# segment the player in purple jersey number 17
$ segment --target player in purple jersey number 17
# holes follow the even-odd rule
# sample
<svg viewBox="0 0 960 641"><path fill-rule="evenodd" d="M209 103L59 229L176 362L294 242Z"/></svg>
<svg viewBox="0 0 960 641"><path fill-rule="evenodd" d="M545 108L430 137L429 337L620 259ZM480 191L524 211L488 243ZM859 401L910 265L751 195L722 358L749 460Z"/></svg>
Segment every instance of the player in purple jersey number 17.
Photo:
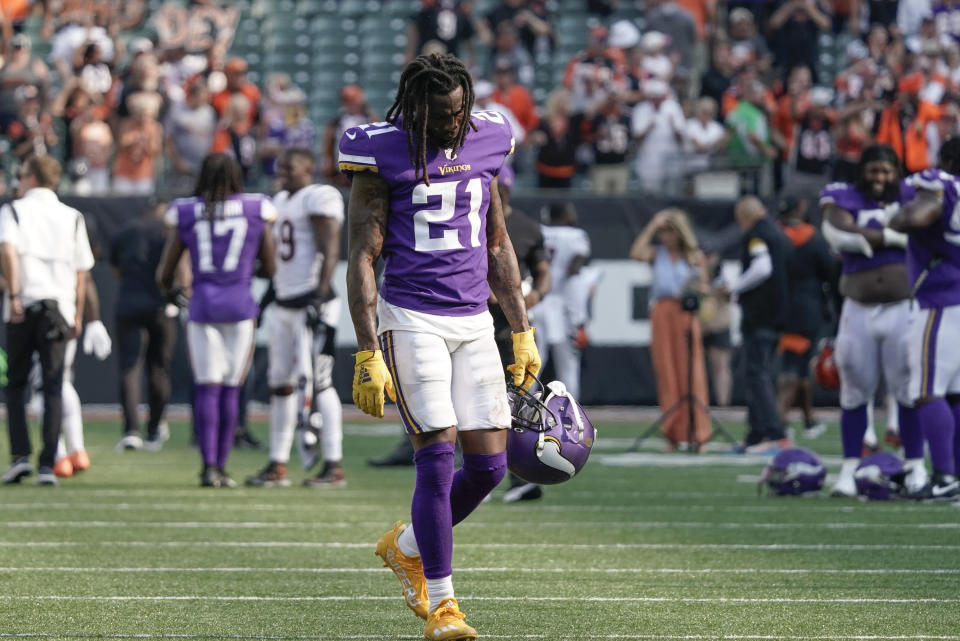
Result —
<svg viewBox="0 0 960 641"><path fill-rule="evenodd" d="M192 276L187 337L195 390L193 405L194 427L203 462L200 485L212 487L237 487L224 469L231 450L239 411L239 392L245 378L252 354L257 308L249 289L258 259L262 276L271 277L275 269L275 250L269 225L277 213L266 196L243 194L242 172L238 163L226 154L211 154L204 159L193 198L175 200L166 215L167 224L172 227L157 272L157 281L161 291L167 296L173 287L176 267L185 252L189 254Z"/></svg>

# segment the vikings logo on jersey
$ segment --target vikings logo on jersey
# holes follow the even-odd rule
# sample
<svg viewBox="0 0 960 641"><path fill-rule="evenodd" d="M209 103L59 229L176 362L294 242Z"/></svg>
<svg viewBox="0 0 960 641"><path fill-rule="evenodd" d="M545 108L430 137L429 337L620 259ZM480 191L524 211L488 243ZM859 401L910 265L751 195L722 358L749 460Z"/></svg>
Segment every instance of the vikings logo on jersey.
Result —
<svg viewBox="0 0 960 641"><path fill-rule="evenodd" d="M900 204L909 200L912 190L907 184L901 184L900 197L897 202L884 204L864 195L850 183L831 183L821 190L819 205L832 204L850 213L854 218L855 224L862 228L883 229L899 209ZM884 248L876 251L872 257L850 252L842 252L843 273L847 274L874 269L885 265L905 262L905 251L898 248Z"/></svg>
<svg viewBox="0 0 960 641"><path fill-rule="evenodd" d="M348 129L341 138L339 146L339 168L349 176L366 171L376 173L387 182L390 190L390 210L382 253L385 260L384 280L379 293L385 301L402 308L444 316L465 316L478 314L487 309L489 290L487 282L486 221L491 183L499 173L505 157L513 152L514 140L509 124L497 112L476 112L471 115L477 130L469 129L463 146L460 150L428 148L426 168L430 183L414 181L415 171L410 161L406 133L400 126L383 121Z"/></svg>

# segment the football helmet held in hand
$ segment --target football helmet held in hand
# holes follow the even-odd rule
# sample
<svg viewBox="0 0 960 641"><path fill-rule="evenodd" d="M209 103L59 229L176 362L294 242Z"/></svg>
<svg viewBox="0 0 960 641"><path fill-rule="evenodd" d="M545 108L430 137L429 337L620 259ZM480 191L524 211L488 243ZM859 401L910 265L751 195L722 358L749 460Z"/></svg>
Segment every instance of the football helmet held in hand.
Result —
<svg viewBox="0 0 960 641"><path fill-rule="evenodd" d="M508 383L508 395L511 403L512 425L507 438L507 463L510 471L529 483L544 484L557 484L568 480L577 474L585 465L596 438L596 431L580 404L568 393L563 382L555 381L545 386L536 378L540 390L532 393L512 383Z"/></svg>
<svg viewBox="0 0 960 641"><path fill-rule="evenodd" d="M780 451L764 469L760 478L761 483L768 485L772 493L779 496L812 494L817 493L822 489L826 475L826 468L815 453L805 448L791 448Z"/></svg>

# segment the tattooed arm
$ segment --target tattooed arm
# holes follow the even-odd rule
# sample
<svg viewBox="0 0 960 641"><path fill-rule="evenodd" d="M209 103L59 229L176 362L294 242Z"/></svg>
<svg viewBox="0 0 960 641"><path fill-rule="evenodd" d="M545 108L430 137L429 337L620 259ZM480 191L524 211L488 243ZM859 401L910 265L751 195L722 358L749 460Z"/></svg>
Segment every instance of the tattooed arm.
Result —
<svg viewBox="0 0 960 641"><path fill-rule="evenodd" d="M365 172L358 172L353 177L348 207L348 262L346 279L348 302L355 329L359 350L378 350L376 326L377 287L374 265L381 251L386 231L386 225L389 208L389 186L380 176Z"/></svg>
<svg viewBox="0 0 960 641"><path fill-rule="evenodd" d="M490 203L487 215L488 282L508 321L513 332L518 333L530 329L521 289L521 281L518 263L513 246L507 234L501 201L499 195L497 178L490 184Z"/></svg>

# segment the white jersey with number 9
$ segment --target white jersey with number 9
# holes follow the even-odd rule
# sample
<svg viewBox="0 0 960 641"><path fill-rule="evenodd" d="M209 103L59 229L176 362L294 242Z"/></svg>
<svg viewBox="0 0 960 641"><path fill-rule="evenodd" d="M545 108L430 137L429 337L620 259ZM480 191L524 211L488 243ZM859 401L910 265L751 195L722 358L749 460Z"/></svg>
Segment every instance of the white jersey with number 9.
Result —
<svg viewBox="0 0 960 641"><path fill-rule="evenodd" d="M277 298L283 300L294 298L316 289L324 257L316 246L310 218L314 216L329 217L342 224L344 217L344 202L341 193L334 187L327 185L310 185L291 194L286 191L279 192L273 199L278 215L273 230L276 242L277 267L273 280Z"/></svg>

